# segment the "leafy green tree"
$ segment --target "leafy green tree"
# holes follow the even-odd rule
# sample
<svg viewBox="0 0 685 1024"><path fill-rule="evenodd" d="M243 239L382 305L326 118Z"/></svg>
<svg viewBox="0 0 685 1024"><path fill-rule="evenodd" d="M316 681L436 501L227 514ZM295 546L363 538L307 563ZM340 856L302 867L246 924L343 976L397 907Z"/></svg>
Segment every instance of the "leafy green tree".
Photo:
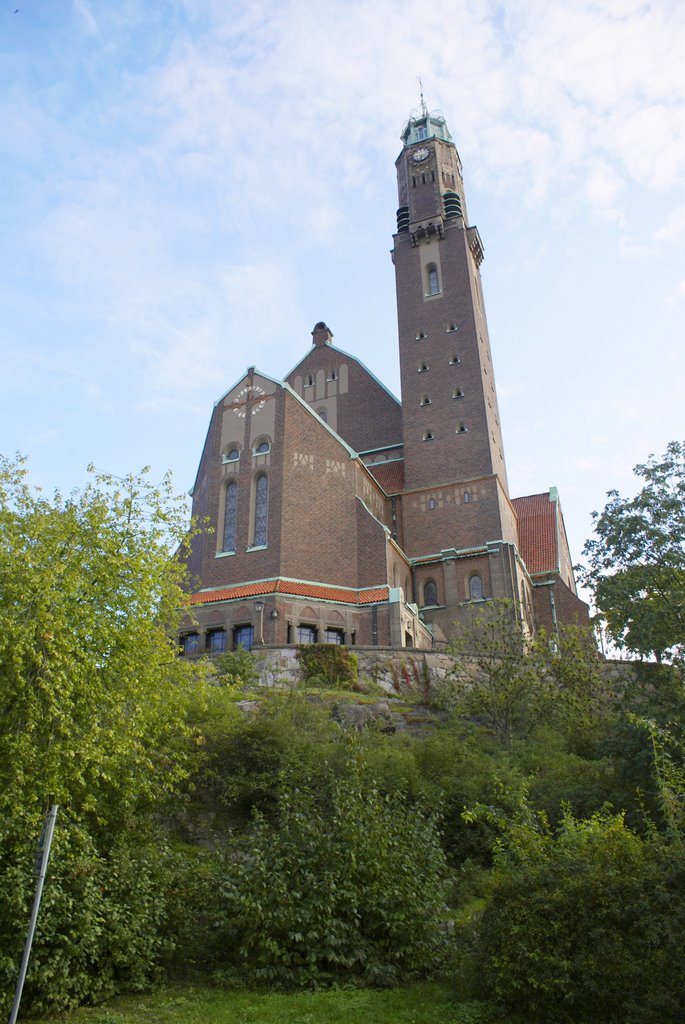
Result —
<svg viewBox="0 0 685 1024"><path fill-rule="evenodd" d="M438 703L461 715L476 718L489 726L500 743L509 747L515 738L528 736L540 724L549 720L558 691L549 675L541 670L530 643L516 617L513 602L506 600L495 600L487 603L473 618L472 622L460 630L450 645L450 652L456 657L451 676L437 691Z"/></svg>
<svg viewBox="0 0 685 1024"><path fill-rule="evenodd" d="M624 499L615 490L608 493L610 500L601 514L593 513L596 537L585 544L584 552L590 566L583 572L583 581L594 593L596 604L612 639L620 647L644 657L654 656L658 659L684 655L685 649L685 443L671 441L661 459L651 455L647 462L635 467L635 474L644 481L643 487L633 499Z"/></svg>
<svg viewBox="0 0 685 1024"><path fill-rule="evenodd" d="M51 500L27 486L23 465L2 460L0 468L0 811L18 806L39 811L48 797L76 812L107 820L171 789L183 773L182 723L185 699L184 688L194 670L177 657L171 631L185 600L181 589L182 567L170 554L185 537L187 526L183 507L173 500L168 478L157 488L144 476L119 479L99 475L81 492Z"/></svg>
<svg viewBox="0 0 685 1024"><path fill-rule="evenodd" d="M1 459L0 476L0 991L12 994L31 903L33 854L46 802L61 804L47 884L24 997L36 1008L64 1008L85 1000L102 998L123 984L139 986L150 978L168 943L163 931L166 846L158 825L160 811L185 775L193 744L186 718L187 694L203 671L178 659L172 629L184 602L181 567L172 555L188 531L184 506L172 498L169 479L154 487L145 473L137 477L96 476L82 492L50 499L29 487L22 463Z"/></svg>

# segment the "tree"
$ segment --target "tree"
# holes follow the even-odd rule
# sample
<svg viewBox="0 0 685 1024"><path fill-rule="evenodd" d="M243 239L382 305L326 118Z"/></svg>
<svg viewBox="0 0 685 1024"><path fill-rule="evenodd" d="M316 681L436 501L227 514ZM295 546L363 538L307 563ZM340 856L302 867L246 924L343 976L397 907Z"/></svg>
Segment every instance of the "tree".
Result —
<svg viewBox="0 0 685 1024"><path fill-rule="evenodd" d="M589 561L589 568L581 570L583 581L594 593L596 604L612 639L622 648L642 656L654 655L657 659L679 657L685 652L685 442L670 442L661 460L651 455L646 463L635 467L635 473L645 484L633 499L623 499L616 490L608 492L609 501L602 513L593 513L596 537L587 542L583 553Z"/></svg>
<svg viewBox="0 0 685 1024"><path fill-rule="evenodd" d="M82 1001L103 999L121 987L142 987L154 973L171 940L164 917L171 857L159 826L160 810L185 774L192 744L186 720L187 694L203 670L178 658L172 628L183 606L182 567L171 555L188 531L184 506L172 497L169 478L155 487L145 473L120 479L99 475L81 492L49 499L28 486L22 462L0 459L0 994L0 1012L8 1012L33 892L31 866L46 801L62 805L23 1003L39 1010L68 1008Z"/></svg>
<svg viewBox="0 0 685 1024"><path fill-rule="evenodd" d="M2 459L0 469L0 808L39 809L48 797L78 813L93 812L99 818L169 790L181 775L179 725L183 715L183 684L192 670L177 656L171 629L185 601L181 586L183 567L170 554L186 536L187 524L183 506L173 499L168 478L157 488L144 474L120 479L99 474L82 492L50 500L27 486L23 465Z"/></svg>
<svg viewBox="0 0 685 1024"><path fill-rule="evenodd" d="M510 745L515 738L529 736L535 727L549 718L558 692L550 677L541 670L531 645L516 617L513 602L506 600L489 601L474 617L470 625L463 628L451 643L449 651L457 657L450 678L444 682L438 693L438 702L463 715L477 717L490 727L500 743Z"/></svg>

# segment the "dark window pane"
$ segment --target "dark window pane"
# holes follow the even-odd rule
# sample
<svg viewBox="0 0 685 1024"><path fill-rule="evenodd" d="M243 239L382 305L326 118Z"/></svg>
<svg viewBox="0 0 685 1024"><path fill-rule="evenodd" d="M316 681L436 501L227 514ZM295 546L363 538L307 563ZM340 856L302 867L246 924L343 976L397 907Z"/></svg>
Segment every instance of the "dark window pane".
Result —
<svg viewBox="0 0 685 1024"><path fill-rule="evenodd" d="M184 656L185 655L196 653L199 651L199 636L197 632L184 634L180 639L180 642Z"/></svg>
<svg viewBox="0 0 685 1024"><path fill-rule="evenodd" d="M252 625L247 625L243 626L239 626L234 629L233 640L234 638L234 648L242 647L247 650L251 650L253 643L253 629Z"/></svg>
<svg viewBox="0 0 685 1024"><path fill-rule="evenodd" d="M222 628L209 630L206 637L206 650L212 653L222 653L225 649L225 630Z"/></svg>
<svg viewBox="0 0 685 1024"><path fill-rule="evenodd" d="M256 492L254 546L265 545L267 540L267 519L268 497L268 479L264 474L257 479Z"/></svg>
<svg viewBox="0 0 685 1024"><path fill-rule="evenodd" d="M479 575L473 575L469 581L470 600L479 600L483 599L483 589L482 580Z"/></svg>
<svg viewBox="0 0 685 1024"><path fill-rule="evenodd" d="M237 514L237 495L238 487L236 482L232 481L228 484L226 491L223 544L222 550L227 551L235 551L235 538Z"/></svg>

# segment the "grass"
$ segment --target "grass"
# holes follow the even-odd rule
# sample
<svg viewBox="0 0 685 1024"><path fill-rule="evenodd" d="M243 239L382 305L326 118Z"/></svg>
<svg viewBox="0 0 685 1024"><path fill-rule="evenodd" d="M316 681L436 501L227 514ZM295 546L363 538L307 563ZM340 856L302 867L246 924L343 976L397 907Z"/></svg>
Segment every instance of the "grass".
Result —
<svg viewBox="0 0 685 1024"><path fill-rule="evenodd" d="M484 1024L492 1019L486 1014L484 1005L476 1003L457 1003L450 987L438 984L420 984L392 990L346 990L288 994L262 992L226 991L215 988L184 986L164 989L150 994L117 998L105 1007L81 1009L60 1017L33 1019L34 1024L358 1024Z"/></svg>

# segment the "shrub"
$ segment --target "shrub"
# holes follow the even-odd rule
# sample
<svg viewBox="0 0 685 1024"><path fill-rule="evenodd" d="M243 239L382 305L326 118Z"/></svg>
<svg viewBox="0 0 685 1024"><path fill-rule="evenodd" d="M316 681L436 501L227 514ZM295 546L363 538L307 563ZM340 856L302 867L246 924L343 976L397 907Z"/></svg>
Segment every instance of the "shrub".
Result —
<svg viewBox="0 0 685 1024"><path fill-rule="evenodd" d="M358 669L356 656L348 651L345 647L334 644L307 644L298 647L297 652L301 675L304 682L318 681L325 688L350 688L357 681Z"/></svg>
<svg viewBox="0 0 685 1024"><path fill-rule="evenodd" d="M142 990L160 975L160 962L172 944L164 928L167 849L157 836L140 833L115 840L106 851L99 851L86 830L61 811L52 846L50 862L22 1002L22 1011L67 1010L83 1002L99 1002L122 990ZM0 991L0 1009L9 1014L36 884L31 875L37 834L34 822L25 822L19 837L16 819L2 827L0 838Z"/></svg>
<svg viewBox="0 0 685 1024"><path fill-rule="evenodd" d="M317 986L332 983L394 984L416 976L429 977L444 967L447 944L445 892L445 864L435 822L410 809L401 798L382 798L365 775L365 765L352 754L340 780L308 784L289 775L282 779L277 825L256 814L251 833L236 846L223 883L220 926L223 931L229 962L245 981L288 987Z"/></svg>
<svg viewBox="0 0 685 1024"><path fill-rule="evenodd" d="M488 996L496 998L509 1013L522 1012L526 1020L547 1024L641 1024L682 1021L685 1008L685 984L681 971L675 969L685 915L685 874L676 852L655 841L644 841L627 829L621 816L596 815L582 822L567 814L556 837L527 825L513 826L507 849L500 852L492 899L475 929L476 967Z"/></svg>

